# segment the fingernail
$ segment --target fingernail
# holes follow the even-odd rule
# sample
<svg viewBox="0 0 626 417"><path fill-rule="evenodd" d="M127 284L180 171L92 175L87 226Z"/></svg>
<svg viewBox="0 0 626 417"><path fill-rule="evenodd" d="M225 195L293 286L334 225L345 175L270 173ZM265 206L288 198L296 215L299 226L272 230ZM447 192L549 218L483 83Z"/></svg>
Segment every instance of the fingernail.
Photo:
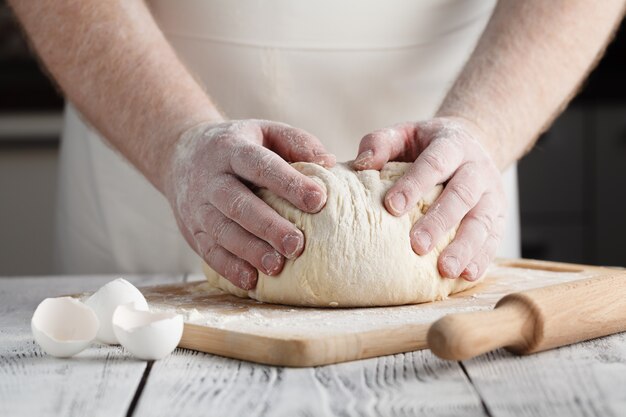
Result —
<svg viewBox="0 0 626 417"><path fill-rule="evenodd" d="M397 214L400 214L404 212L405 209L407 204L407 200L403 192L399 192L395 194L389 199L389 203L391 210Z"/></svg>
<svg viewBox="0 0 626 417"><path fill-rule="evenodd" d="M303 244L303 239L299 236L295 234L289 234L284 237L282 241L285 254L288 259L293 259L296 255L302 248Z"/></svg>
<svg viewBox="0 0 626 417"><path fill-rule="evenodd" d="M414 240L420 252L426 253L429 251L432 241L431 235L427 232L419 230L414 234Z"/></svg>
<svg viewBox="0 0 626 417"><path fill-rule="evenodd" d="M449 279L450 278L454 278L458 277L459 273L460 264L457 258L453 256L448 256L444 257L443 262L444 268L448 274Z"/></svg>
<svg viewBox="0 0 626 417"><path fill-rule="evenodd" d="M464 279L469 280L467 281L472 281L476 280L478 272L478 268L477 264L473 262L466 266L465 270L462 275Z"/></svg>
<svg viewBox="0 0 626 417"><path fill-rule="evenodd" d="M373 158L373 151L371 150L367 150L358 155L356 159L354 160L353 165L359 168L368 168Z"/></svg>
<svg viewBox="0 0 626 417"><path fill-rule="evenodd" d="M304 194L303 200L305 205L309 211L315 213L321 210L325 203L325 196L321 193L317 191L309 191Z"/></svg>
<svg viewBox="0 0 626 417"><path fill-rule="evenodd" d="M264 269L267 275L271 275L277 271L280 267L281 255L275 251L271 251L263 255L261 262Z"/></svg>
<svg viewBox="0 0 626 417"><path fill-rule="evenodd" d="M255 279L254 274L250 271L245 269L240 271L239 271L238 275L239 279L239 282L242 289L249 290L253 289L255 286Z"/></svg>

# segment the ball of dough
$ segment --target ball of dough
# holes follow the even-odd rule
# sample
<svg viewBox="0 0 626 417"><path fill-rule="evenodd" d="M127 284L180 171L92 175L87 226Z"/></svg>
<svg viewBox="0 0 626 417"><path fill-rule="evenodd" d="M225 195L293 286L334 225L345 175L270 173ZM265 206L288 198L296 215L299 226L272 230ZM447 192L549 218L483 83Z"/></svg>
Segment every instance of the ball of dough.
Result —
<svg viewBox="0 0 626 417"><path fill-rule="evenodd" d="M323 185L327 191L327 202L322 210L315 214L304 213L283 199L266 190L259 191L258 195L281 215L295 224L305 234L305 248L301 256L293 260L287 260L280 275L272 277L259 272L256 289L248 291L238 288L205 265L205 273L210 284L240 297L248 297L265 302L301 306L336 307L387 306L426 302L442 299L448 295L468 288L475 284L461 279L445 279L440 276L437 266L437 258L454 236L455 229L443 238L431 252L424 256L419 256L412 250L409 235L412 226L426 211L440 193L440 186L427 195L414 209L399 218L389 214L382 203L385 193L404 173L411 164L390 162L381 170L353 171L346 162L329 169L310 163L293 163L293 167Z"/></svg>

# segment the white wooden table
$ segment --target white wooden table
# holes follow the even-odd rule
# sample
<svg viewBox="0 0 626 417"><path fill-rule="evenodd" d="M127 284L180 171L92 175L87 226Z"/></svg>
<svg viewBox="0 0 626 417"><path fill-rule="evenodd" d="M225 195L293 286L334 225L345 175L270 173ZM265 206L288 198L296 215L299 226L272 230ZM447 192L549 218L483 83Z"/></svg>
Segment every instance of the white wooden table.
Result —
<svg viewBox="0 0 626 417"><path fill-rule="evenodd" d="M193 416L245 417L260 416L558 416L626 416L626 334L621 334L527 357L516 357L502 351L465 362L448 362L440 360L427 351L422 351L316 368L296 369L265 366L179 349L164 361L148 362L134 359L119 347L95 345L72 359L58 359L45 355L34 342L30 330L30 318L37 304L45 297L94 290L115 276L75 276L71 277L0 278L0 416ZM138 286L185 281L185 276L124 276Z"/></svg>

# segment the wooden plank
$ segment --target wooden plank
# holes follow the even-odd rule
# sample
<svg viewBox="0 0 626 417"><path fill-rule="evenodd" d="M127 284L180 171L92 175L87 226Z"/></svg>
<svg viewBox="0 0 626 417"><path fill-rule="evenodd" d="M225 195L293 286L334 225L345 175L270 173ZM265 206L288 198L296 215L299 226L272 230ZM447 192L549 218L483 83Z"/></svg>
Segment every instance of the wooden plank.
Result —
<svg viewBox="0 0 626 417"><path fill-rule="evenodd" d="M457 362L446 362L438 359L428 351L421 351L315 368L286 368L255 364L182 349L178 349L173 355L154 364L134 415L151 417L179 415L194 416L283 416L287 417L298 416L450 416L454 415L481 416L485 415L479 398Z"/></svg>
<svg viewBox="0 0 626 417"><path fill-rule="evenodd" d="M570 416L574 417L603 416L624 416L626 412L626 342L626 332L533 355L520 357L501 350L464 362L465 367L471 380L483 399L491 415L495 417L522 416Z"/></svg>
<svg viewBox="0 0 626 417"><path fill-rule="evenodd" d="M115 278L115 276L73 277L0 278L0 416L19 416L23 415L46 416L125 416L146 367L146 362L134 359L119 347L94 345L72 359L57 359L44 354L33 340L30 329L30 319L37 305L43 298L72 293L95 290L100 286ZM150 285L183 281L182 277L164 276L138 277L125 277L136 285Z"/></svg>

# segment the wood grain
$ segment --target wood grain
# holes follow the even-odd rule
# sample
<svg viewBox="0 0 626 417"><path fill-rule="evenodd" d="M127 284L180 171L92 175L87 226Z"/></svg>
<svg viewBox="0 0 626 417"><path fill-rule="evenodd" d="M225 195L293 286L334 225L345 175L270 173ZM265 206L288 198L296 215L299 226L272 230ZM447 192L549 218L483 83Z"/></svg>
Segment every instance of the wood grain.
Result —
<svg viewBox="0 0 626 417"><path fill-rule="evenodd" d="M37 305L42 299L59 295L93 290L115 278L112 276L87 277L11 278L0 278L0 416L125 416L146 367L146 362L133 359L120 347L94 345L72 359L59 359L48 356L35 344L30 331L30 319ZM151 285L176 281L180 281L182 277L163 276L151 277L132 277L125 277L136 285Z"/></svg>
<svg viewBox="0 0 626 417"><path fill-rule="evenodd" d="M603 416L626 416L626 341L626 334L622 333L553 350L522 357L500 350L463 362L468 374L492 416L507 417L571 416L576 417Z"/></svg>
<svg viewBox="0 0 626 417"><path fill-rule="evenodd" d="M427 351L422 351L315 368L285 368L254 364L202 353L178 349L174 355L155 363L136 410L135 416L169 416L173 415L226 417L231 416L391 416L485 416L480 400L457 362L443 362Z"/></svg>

